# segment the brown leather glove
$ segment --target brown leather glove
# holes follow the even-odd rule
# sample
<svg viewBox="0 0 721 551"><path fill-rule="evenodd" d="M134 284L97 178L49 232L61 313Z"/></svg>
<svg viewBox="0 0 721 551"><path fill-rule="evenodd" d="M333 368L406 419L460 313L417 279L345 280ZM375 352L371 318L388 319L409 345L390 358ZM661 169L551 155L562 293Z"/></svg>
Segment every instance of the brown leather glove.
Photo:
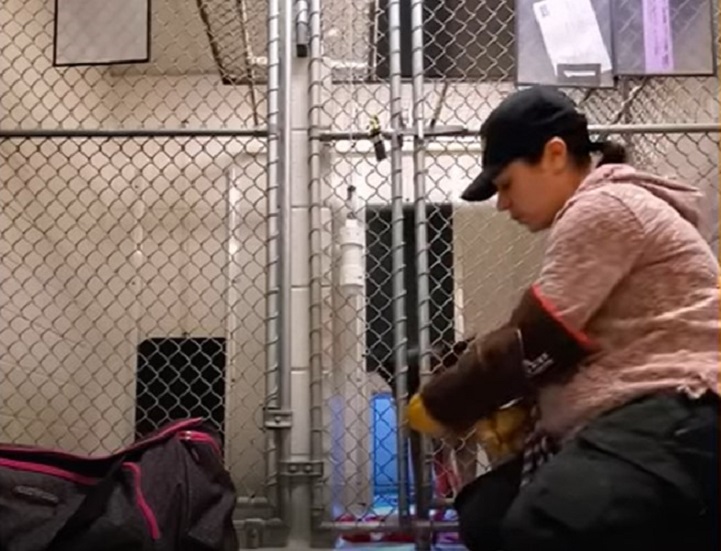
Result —
<svg viewBox="0 0 721 551"><path fill-rule="evenodd" d="M507 325L472 341L465 352L460 355L456 364L430 381L421 391L421 398L426 409L435 420L454 431L468 430L475 422L514 400L532 397L538 387L548 383L561 381L572 376L581 360L590 353L592 347L585 337L570 330L554 314L534 288L525 292Z"/></svg>
<svg viewBox="0 0 721 551"><path fill-rule="evenodd" d="M475 339L460 357L455 365L433 378L421 391L421 398L426 409L436 421L454 431L461 432L468 430L480 419L487 416L500 407L525 394L531 389L521 369L521 349L515 328L503 327L479 339Z"/></svg>

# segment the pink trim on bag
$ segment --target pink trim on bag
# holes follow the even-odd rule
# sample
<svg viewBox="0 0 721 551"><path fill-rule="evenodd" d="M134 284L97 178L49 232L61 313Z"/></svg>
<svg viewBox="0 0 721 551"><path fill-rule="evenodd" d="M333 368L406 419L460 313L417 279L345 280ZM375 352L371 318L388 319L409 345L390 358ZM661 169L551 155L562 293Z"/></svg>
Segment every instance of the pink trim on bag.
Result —
<svg viewBox="0 0 721 551"><path fill-rule="evenodd" d="M181 431L198 425L202 423L204 419L198 418L191 418L173 423L161 432L148 438L140 440L134 444L110 455L91 457L74 454L58 450L41 448L30 446L6 445L0 444L0 454L7 452L23 453L31 455L39 454L75 460L95 462L102 462L117 456L123 454L135 451L139 449L143 449L154 443L165 439Z"/></svg>
<svg viewBox="0 0 721 551"><path fill-rule="evenodd" d="M5 467L13 470L31 472L61 478L83 485L94 485L99 479L78 474L54 467L42 464L20 461L5 459L0 458L0 467Z"/></svg>
<svg viewBox="0 0 721 551"><path fill-rule="evenodd" d="M134 486L136 503L147 525L152 539L157 541L160 537L160 530L154 513L146 501L142 490L141 479L141 469L137 464L131 463L123 463L123 466L132 472L134 480Z"/></svg>
<svg viewBox="0 0 721 551"><path fill-rule="evenodd" d="M217 441L213 437L208 434L197 431L187 430L179 433L179 438L182 440L205 443L210 444L218 456L222 457L222 452L220 447Z"/></svg>

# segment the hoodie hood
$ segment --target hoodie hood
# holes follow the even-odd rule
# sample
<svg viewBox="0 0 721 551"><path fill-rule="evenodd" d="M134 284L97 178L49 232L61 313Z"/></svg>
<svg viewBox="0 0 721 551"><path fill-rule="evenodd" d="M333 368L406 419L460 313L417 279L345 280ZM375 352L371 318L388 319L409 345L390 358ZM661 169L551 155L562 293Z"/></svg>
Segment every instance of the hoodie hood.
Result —
<svg viewBox="0 0 721 551"><path fill-rule="evenodd" d="M671 206L686 220L698 228L701 220L700 205L702 194L697 188L672 180L638 171L629 165L602 165L596 169L584 180L577 192L588 191L606 186L619 184L634 185L644 189Z"/></svg>

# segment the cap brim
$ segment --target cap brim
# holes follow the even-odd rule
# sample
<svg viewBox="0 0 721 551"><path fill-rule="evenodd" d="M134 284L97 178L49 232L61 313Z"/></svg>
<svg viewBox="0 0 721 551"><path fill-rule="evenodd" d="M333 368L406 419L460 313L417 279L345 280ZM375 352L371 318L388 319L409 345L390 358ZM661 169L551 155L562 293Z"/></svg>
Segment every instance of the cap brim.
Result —
<svg viewBox="0 0 721 551"><path fill-rule="evenodd" d="M475 178L471 184L462 192L461 199L468 202L480 202L485 201L491 198L496 194L497 190L493 182L498 173L498 170L492 169L484 169L479 176Z"/></svg>

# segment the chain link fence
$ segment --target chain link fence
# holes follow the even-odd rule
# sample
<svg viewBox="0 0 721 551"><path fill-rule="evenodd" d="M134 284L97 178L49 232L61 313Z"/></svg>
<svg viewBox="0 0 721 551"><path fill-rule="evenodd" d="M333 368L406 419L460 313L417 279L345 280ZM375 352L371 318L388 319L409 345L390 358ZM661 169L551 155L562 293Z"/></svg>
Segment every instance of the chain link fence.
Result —
<svg viewBox="0 0 721 551"><path fill-rule="evenodd" d="M99 16L120 22L140 4L148 6L149 62L58 65L64 23L81 14L79 33L98 3L8 0L0 5L0 59L3 63L0 96L0 251L3 275L0 279L0 437L6 441L60 448L83 454L107 454L173 419L202 416L221 432L226 460L240 496L252 504L266 502L274 482L274 445L264 428L264 407L272 384L267 366L268 274L273 252L269 249L267 109L268 5L237 0L107 2ZM96 32L94 45L109 47Z"/></svg>
<svg viewBox="0 0 721 551"><path fill-rule="evenodd" d="M5 139L2 144L2 172L0 244L5 274L2 280L3 411L0 416L4 438L87 453L107 453L173 419L195 416L207 417L224 437L228 464L243 495L262 494L265 485L262 411L265 393L265 282L266 248L263 141L201 138L96 139Z"/></svg>
<svg viewBox="0 0 721 551"><path fill-rule="evenodd" d="M144 63L121 63L92 66L55 66L54 61L63 27L56 28L53 2L9 0L2 5L3 23L0 41L5 89L2 95L2 128L15 130L44 128L76 130L80 129L157 128L255 128L263 125L266 115L267 3L250 3L243 0L154 1L140 3L149 5L149 61ZM105 9L107 18L123 21L122 3L110 3ZM91 11L98 10L80 2L59 3ZM117 13L106 13L115 8ZM99 43L103 37L94 37Z"/></svg>
<svg viewBox="0 0 721 551"><path fill-rule="evenodd" d="M323 476L311 476L313 527L354 535L377 532L393 540L454 529L447 501L460 484L442 476L454 457L467 478L489 467L482 451L417 439L405 433L398 411L434 365L429 348L494 328L505 319L519 291L532 280L543 253L543 236L530 236L487 205L462 205L458 192L477 173L480 148L474 135L487 115L515 86L516 27L514 4L507 0L373 0L297 0L309 18L309 71L290 87L281 65L279 3L241 0L153 0L148 11L149 62L57 66L55 14L61 3L7 0L0 5L0 59L3 63L0 96L0 251L5 276L0 279L0 432L3 439L95 454L109 452L173 418L196 415L208 418L222 432L227 463L244 504L259 507L283 494L277 468L289 459L284 407L289 404L287 341L306 329L290 320L280 258L303 231L280 233L277 208L284 198L269 183L308 168L308 199L291 218L309 225L309 261L295 249L294 275L309 271L309 350L294 345L293 354L309 353L310 410L309 427L294 421L298 434L310 429L310 461L323 463ZM695 183L708 195L703 232L714 247L718 245L718 77L621 77L612 90L567 90L585 110L596 130L628 144L638 165ZM349 213L363 220L366 283L361 290L343 285L339 238ZM294 99L310 106L308 134L301 137L311 156L288 165L292 147L277 140L289 127L291 103L279 91L292 89ZM383 139L374 142L367 129L377 117ZM272 431L268 429L267 405L281 416ZM687 0L673 3L676 19L686 13ZM264 519L274 513L255 508L252 514ZM292 177L295 193L307 183ZM478 462L464 471L458 463Z"/></svg>
<svg viewBox="0 0 721 551"><path fill-rule="evenodd" d="M328 282L322 307L329 313L323 326L322 350L330 380L324 379L324 447L330 471L321 506L327 524L358 539L360 533L376 533L376 539L405 533L411 542L430 525L435 533L451 530L454 522L442 509L450 495L442 471L454 463L437 459L451 448L424 441L422 453L405 431L398 412L415 387L414 372L419 369L427 378L433 362L415 360L415 351L493 329L506 319L520 291L532 281L542 258L544 237L530 235L496 212L493 205L463 205L458 199L461 190L479 171L480 145L475 135L491 109L516 88L516 27L514 3L504 0L395 1L347 2L343 0L324 0L320 6L318 65L311 87L317 88L316 122L325 132L329 159L317 199L319 208L338 213L340 220L317 220L323 233L338 236L350 189L356 196L355 211L363 218L366 242L365 259L367 283L362 293L350 293L336 280ZM705 194L702 232L715 251L718 246L718 80L717 76L637 77L618 77L612 89L565 89L587 114L596 132L626 144L639 168L680 178L698 186ZM700 3L671 2L672 24L686 34ZM466 478L489 468L488 459L476 449L456 452L458 462L478 456L478 467L465 471ZM368 129L377 116L385 138L386 158L379 158ZM642 49L632 27L622 26L618 47ZM615 2L616 15L628 23L627 11L639 11L629 2ZM717 32L718 6L715 2L707 23Z"/></svg>

